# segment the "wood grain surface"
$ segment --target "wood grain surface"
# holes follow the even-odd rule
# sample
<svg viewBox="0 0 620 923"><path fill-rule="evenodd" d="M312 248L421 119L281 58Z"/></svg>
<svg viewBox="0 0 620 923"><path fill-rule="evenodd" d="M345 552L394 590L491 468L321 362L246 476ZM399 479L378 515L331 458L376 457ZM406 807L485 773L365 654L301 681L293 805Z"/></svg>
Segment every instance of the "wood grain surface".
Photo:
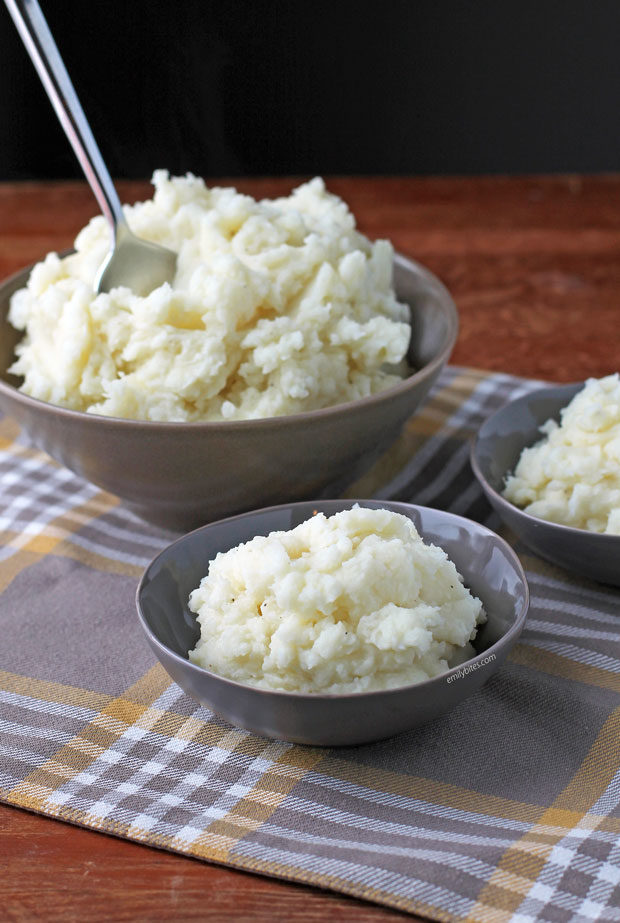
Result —
<svg viewBox="0 0 620 923"><path fill-rule="evenodd" d="M461 329L452 362L555 381L575 381L620 369L620 175L516 178L332 178L327 187L344 197L357 216L360 229L372 237L388 237L399 251L426 264L450 288L459 309ZM82 829L6 806L0 806L0 917L12 921L166 921L205 920L304 923L329 920L362 923L409 919L403 914L330 893L215 866ZM89 189L80 183L0 184L0 279L49 252L70 246L77 231L97 210ZM243 179L234 184L241 190L260 197L287 193L295 183L290 179ZM124 182L118 185L124 202L150 196L148 183Z"/></svg>

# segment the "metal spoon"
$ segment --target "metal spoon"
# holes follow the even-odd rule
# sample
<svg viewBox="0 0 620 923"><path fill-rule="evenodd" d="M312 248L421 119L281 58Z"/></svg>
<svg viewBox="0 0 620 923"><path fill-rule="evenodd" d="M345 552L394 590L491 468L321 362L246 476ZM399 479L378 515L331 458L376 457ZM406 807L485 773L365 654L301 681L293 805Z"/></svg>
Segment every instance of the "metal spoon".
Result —
<svg viewBox="0 0 620 923"><path fill-rule="evenodd" d="M111 227L112 247L97 275L94 288L96 292L109 292L113 287L126 286L138 295L145 295L164 283L173 281L176 270L176 254L165 248L143 240L132 234L125 219L120 201L66 69L37 0L4 0L94 194Z"/></svg>

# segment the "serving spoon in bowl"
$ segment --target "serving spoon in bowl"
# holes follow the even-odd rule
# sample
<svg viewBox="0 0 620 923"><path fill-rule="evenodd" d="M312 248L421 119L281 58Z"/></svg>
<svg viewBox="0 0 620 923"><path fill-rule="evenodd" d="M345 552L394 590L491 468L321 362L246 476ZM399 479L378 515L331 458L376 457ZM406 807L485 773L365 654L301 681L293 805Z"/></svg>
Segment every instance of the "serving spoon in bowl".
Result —
<svg viewBox="0 0 620 923"><path fill-rule="evenodd" d="M57 115L104 215L110 225L112 246L95 279L94 285L96 293L107 292L116 287L125 286L138 295L146 295L164 283L172 281L176 271L177 255L168 249L135 236L129 228L118 196L62 59L37 0L4 0Z"/></svg>

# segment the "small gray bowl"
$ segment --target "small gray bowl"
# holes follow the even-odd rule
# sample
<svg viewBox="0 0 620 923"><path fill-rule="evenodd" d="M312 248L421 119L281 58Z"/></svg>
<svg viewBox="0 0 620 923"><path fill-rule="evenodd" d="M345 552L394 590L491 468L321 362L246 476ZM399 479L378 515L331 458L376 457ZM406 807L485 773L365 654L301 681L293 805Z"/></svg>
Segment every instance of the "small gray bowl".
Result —
<svg viewBox="0 0 620 923"><path fill-rule="evenodd" d="M453 514L399 502L333 500L297 503L269 508L223 520L191 532L167 547L148 565L138 587L136 599L139 618L151 648L171 676L185 692L230 722L261 735L314 746L363 744L395 735L446 712L477 690L501 665L523 629L529 602L528 584L517 557L505 541L483 526ZM443 547L472 591L483 601L488 620L476 637L474 658L440 676L418 684L385 690L340 695L294 693L266 690L229 680L189 662L188 654L199 638L199 627L188 606L188 595L199 583L216 554L270 531L292 529L318 510L328 515L351 508L356 501L364 507L389 509L409 517L425 540Z"/></svg>
<svg viewBox="0 0 620 923"><path fill-rule="evenodd" d="M457 337L458 317L453 300L443 285L424 267L399 255L394 259L394 287L399 298L410 306L412 330L408 359L412 371L402 381L380 393L322 409L273 418L234 421L185 423L138 421L79 412L34 399L18 390L19 380L7 372L14 359L14 349L21 336L6 320L12 293L27 283L29 268L0 285L0 408L16 419L31 442L78 475L117 496L138 515L161 526L182 531L256 507L335 493L334 485L356 480L397 437L405 421L419 408L446 363Z"/></svg>
<svg viewBox="0 0 620 923"><path fill-rule="evenodd" d="M501 495L507 475L513 472L522 451L541 439L540 426L549 419L559 420L561 411L584 386L584 382L562 386L546 387L510 402L490 416L480 428L471 445L471 462L473 470L488 500L504 522L525 544L540 556L572 572L602 583L620 586L620 537L590 532L547 521L528 514L511 503Z"/></svg>

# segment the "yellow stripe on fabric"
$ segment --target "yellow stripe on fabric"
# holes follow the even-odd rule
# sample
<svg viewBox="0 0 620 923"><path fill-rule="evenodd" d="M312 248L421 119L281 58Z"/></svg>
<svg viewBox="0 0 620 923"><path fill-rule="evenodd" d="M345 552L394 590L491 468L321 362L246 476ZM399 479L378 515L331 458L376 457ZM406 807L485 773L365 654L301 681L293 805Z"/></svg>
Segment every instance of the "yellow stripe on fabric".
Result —
<svg viewBox="0 0 620 923"><path fill-rule="evenodd" d="M87 525L100 516L107 513L119 504L119 499L104 491L99 491L83 503L74 506L70 506L48 523L43 526L43 534L52 538L64 541L68 536L78 532L83 526Z"/></svg>
<svg viewBox="0 0 620 923"><path fill-rule="evenodd" d="M98 570L132 576L139 576L143 568L114 560L111 552L110 557L86 550L71 543L68 537L98 517L120 504L118 498L104 491L98 491L95 495L82 503L72 506L68 504L67 508L47 523L41 524L40 531L35 534L6 530L3 534L3 545L14 550L14 554L6 558L0 565L0 593L6 588L18 573L47 554L52 553L78 560ZM44 466L54 470L62 466L41 450L15 442L20 427L16 424L8 423L8 417L0 420L0 448L17 460L21 458L40 460Z"/></svg>
<svg viewBox="0 0 620 923"><path fill-rule="evenodd" d="M446 421L473 392L485 375L479 376L466 371L456 377L447 385L436 392L430 402L426 404L406 423L400 436L378 460L369 471L347 488L343 494L344 498L371 497L382 487L394 479L406 466L429 437L437 435L443 428L448 436L461 440L468 437L470 433L460 429L452 429L446 426Z"/></svg>
<svg viewBox="0 0 620 923"><path fill-rule="evenodd" d="M595 742L572 780L554 802L553 811L569 814L575 812L586 813L606 790L616 774L620 764L620 750L618 746L620 739L620 706L608 717L598 734ZM550 823L559 823L556 819Z"/></svg>
<svg viewBox="0 0 620 923"><path fill-rule="evenodd" d="M88 550L69 539L63 539L53 550L54 555L70 559L102 573L112 574L134 578L139 578L144 570L144 566L118 560L113 557L114 551L110 550L109 556Z"/></svg>
<svg viewBox="0 0 620 923"><path fill-rule="evenodd" d="M28 677L6 671L0 670L0 688L15 694L47 702L82 707L95 710L101 710L114 698L112 695L95 692L78 687Z"/></svg>
<svg viewBox="0 0 620 923"><path fill-rule="evenodd" d="M205 831L204 838L217 855L224 853L249 831L257 829L279 805L297 782L320 757L321 752L274 741L268 742L239 729L174 713L152 705L172 682L159 663L119 696L105 696L77 688L39 681L7 673L0 673L0 684L11 691L48 701L97 709L97 713L72 739L7 792L6 800L15 805L58 816L58 806L49 800L54 791L85 770L124 735L129 727L136 727L170 738L175 737L208 749L214 747L270 760L270 752L275 754L272 768L261 776L251 791L223 818ZM99 828L99 819L84 812L78 822ZM116 834L135 837L130 824L116 824Z"/></svg>
<svg viewBox="0 0 620 923"><path fill-rule="evenodd" d="M147 704L132 700L133 690L137 689L136 698L144 698L144 689L150 685L154 696L159 696L158 683L148 680L148 674L126 690L123 696L105 696L99 711L71 740L14 786L8 793L8 801L17 805L43 811L51 794L68 781L85 770L120 738L130 726L135 725L149 709ZM39 692L48 693L47 701L56 701L56 697L49 699L49 692L59 692L71 688L75 699L71 704L85 705L92 694L85 690L76 690L70 687L57 687L53 684L41 684ZM156 721L161 711L155 710L151 720ZM32 691L25 693L32 695Z"/></svg>
<svg viewBox="0 0 620 923"><path fill-rule="evenodd" d="M16 550L14 553L0 561L0 594L7 588L18 575L33 564L40 560L41 555L30 551ZM9 541L11 533L4 533L9 536Z"/></svg>
<svg viewBox="0 0 620 923"><path fill-rule="evenodd" d="M247 834L257 831L272 815L292 790L321 759L321 751L308 747L292 746L277 756L271 768L262 775L250 792L239 800L231 810L222 818L212 822L209 826L191 845L192 854L226 863L231 851ZM242 744L259 749L255 756L263 755L265 748L263 739L250 736Z"/></svg>
<svg viewBox="0 0 620 923"><path fill-rule="evenodd" d="M324 776L331 777L384 794L390 794L487 816L533 823L539 820L544 811L542 806L512 800L486 794L430 779L395 772L390 770L358 764L324 755L316 770Z"/></svg>
<svg viewBox="0 0 620 923"><path fill-rule="evenodd" d="M77 533L80 527L98 516L98 512L71 530L59 529L54 523L44 526L41 533L29 538L18 533L4 532L7 537L4 545L16 549L13 554L0 563L0 593L4 590L19 573L48 554L73 560L100 572L136 578L140 577L144 569L143 565L126 562L114 558L114 549L110 548L109 555L92 551L71 540L67 533ZM107 508L112 509L114 503Z"/></svg>
<svg viewBox="0 0 620 923"><path fill-rule="evenodd" d="M20 431L20 426L10 418L4 417L2 420L2 427L0 430L0 450L13 457L17 458L21 457L31 459L38 459L45 463L49 463L49 467L56 468L60 467L59 463L54 460L42 450L30 445L22 444L17 441Z"/></svg>
<svg viewBox="0 0 620 923"><path fill-rule="evenodd" d="M618 770L620 759L617 744L620 734L620 706L607 718L582 764L569 783L542 815L540 821L503 853L496 869L482 890L467 919L479 923L507 919L516 912L526 894L521 887L514 887L514 877L530 879L530 889L537 881L553 849L570 830L577 828L591 830L601 826L605 817L587 813L605 792ZM541 828L549 841L536 855L526 854L520 846L539 836ZM549 838L549 828L557 828L557 833Z"/></svg>
<svg viewBox="0 0 620 923"><path fill-rule="evenodd" d="M71 543L67 536L78 531L83 526L113 507L117 501L102 491L92 498L60 514L49 522L41 526L41 531L35 534L17 532L6 530L3 534L3 545L13 550L13 554L6 557L0 564L0 592L4 591L18 574L37 562L47 554L55 554L71 558L94 567L98 570L129 576L139 576L143 568L124 563L86 550Z"/></svg>
<svg viewBox="0 0 620 923"><path fill-rule="evenodd" d="M514 647L507 659L512 662L542 672L569 680L610 690L614 692L620 693L620 675L596 666L585 664L563 656L529 644L520 643Z"/></svg>
<svg viewBox="0 0 620 923"><path fill-rule="evenodd" d="M26 533L14 534L14 538L9 544L13 547L45 554L52 552L71 535L117 505L119 501L103 491L99 492L87 500L74 506L70 506L47 523L41 524L41 531L34 535Z"/></svg>
<svg viewBox="0 0 620 923"><path fill-rule="evenodd" d="M160 663L156 663L137 681L134 683L123 692L123 698L127 699L135 703L149 706L160 697L167 688L171 685L172 681L171 677Z"/></svg>
<svg viewBox="0 0 620 923"><path fill-rule="evenodd" d="M9 449L15 442L20 432L20 427L16 420L9 416L0 417L0 449L5 450Z"/></svg>

